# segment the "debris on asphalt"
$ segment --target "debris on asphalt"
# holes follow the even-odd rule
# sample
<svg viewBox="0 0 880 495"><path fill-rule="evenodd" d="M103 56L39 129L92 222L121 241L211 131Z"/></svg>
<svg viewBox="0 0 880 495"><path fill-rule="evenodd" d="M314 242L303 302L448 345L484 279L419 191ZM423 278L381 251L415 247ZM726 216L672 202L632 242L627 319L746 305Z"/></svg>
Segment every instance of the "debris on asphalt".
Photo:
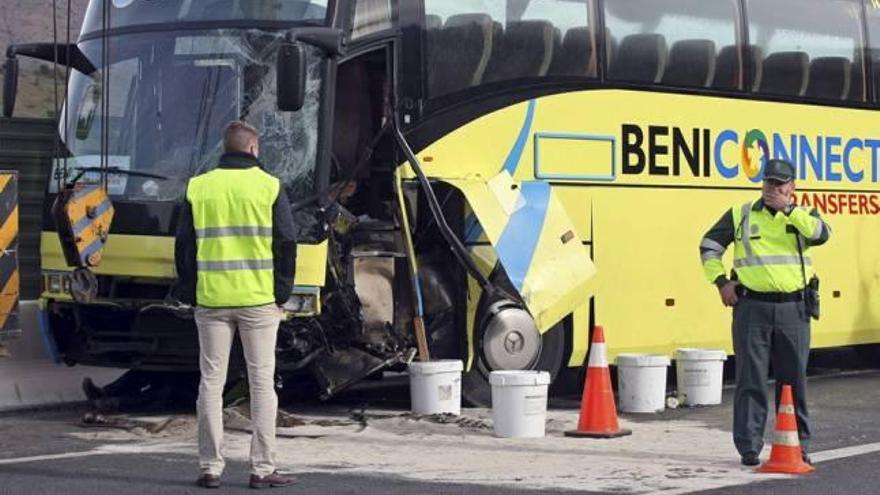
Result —
<svg viewBox="0 0 880 495"><path fill-rule="evenodd" d="M129 431L140 429L151 434L157 434L163 432L174 422L174 418L148 419L142 419L132 418L129 416L105 415L92 412L88 412L83 415L80 426L90 427L114 428Z"/></svg>
<svg viewBox="0 0 880 495"><path fill-rule="evenodd" d="M397 414L367 414L364 408L360 410L352 412L351 417L366 427L369 420L373 419L377 420L400 419L409 420L417 422L424 421L439 424L453 424L463 428L482 430L492 430L492 423L484 419L448 413L443 413L422 415L408 412Z"/></svg>

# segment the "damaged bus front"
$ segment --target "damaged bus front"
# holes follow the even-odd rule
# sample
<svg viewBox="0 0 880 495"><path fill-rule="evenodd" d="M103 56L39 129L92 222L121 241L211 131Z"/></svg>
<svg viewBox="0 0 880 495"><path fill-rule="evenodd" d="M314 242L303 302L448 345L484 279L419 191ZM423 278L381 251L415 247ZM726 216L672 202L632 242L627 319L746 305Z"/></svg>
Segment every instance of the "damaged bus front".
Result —
<svg viewBox="0 0 880 495"><path fill-rule="evenodd" d="M312 375L324 397L385 369L401 369L416 355L418 328L425 328L424 352L434 358L457 358L466 361L465 396L478 403L488 402L487 374L493 369L547 369L553 372L581 364L587 339L582 327L575 343L570 321L589 299L594 268L567 215L548 184L515 182L506 172L483 178L428 168L426 177L407 140L424 150L428 142L418 134L416 103L401 95L423 76L409 65L420 46L407 32L408 18L423 26L415 2L294 0L281 2L168 2L92 0L78 42L22 45L10 47L8 67L16 57L28 56L65 64L71 69L58 127L63 153L55 161L46 196L41 253L44 287L40 303L42 329L57 358L67 363L149 370L197 370L198 343L191 309L173 300L175 216L188 179L213 167L222 152L221 130L228 121L241 118L260 129L260 162L286 186L299 232L295 287L277 338L278 371L281 376ZM93 278L74 277L58 234L53 206L60 191L72 182L101 184L114 208L113 220L98 262L88 268ZM462 245L466 225L482 225L486 245ZM240 353L233 353L233 368L243 369Z"/></svg>

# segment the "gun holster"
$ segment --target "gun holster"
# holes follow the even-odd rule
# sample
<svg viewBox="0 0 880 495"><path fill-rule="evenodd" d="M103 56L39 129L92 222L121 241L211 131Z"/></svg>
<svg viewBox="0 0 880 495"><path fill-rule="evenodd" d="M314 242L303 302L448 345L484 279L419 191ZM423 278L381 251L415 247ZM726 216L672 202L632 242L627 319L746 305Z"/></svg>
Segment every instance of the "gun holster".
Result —
<svg viewBox="0 0 880 495"><path fill-rule="evenodd" d="M820 314L819 278L813 275L804 289L804 298L806 309L811 318L819 321Z"/></svg>

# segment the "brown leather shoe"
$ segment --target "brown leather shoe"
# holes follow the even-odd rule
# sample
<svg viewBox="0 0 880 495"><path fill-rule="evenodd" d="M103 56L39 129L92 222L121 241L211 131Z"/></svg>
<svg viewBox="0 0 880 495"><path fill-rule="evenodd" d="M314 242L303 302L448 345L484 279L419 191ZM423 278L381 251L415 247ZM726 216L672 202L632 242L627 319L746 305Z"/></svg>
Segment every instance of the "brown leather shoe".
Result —
<svg viewBox="0 0 880 495"><path fill-rule="evenodd" d="M220 487L220 476L204 473L199 476L197 480L197 486L204 488L215 489Z"/></svg>
<svg viewBox="0 0 880 495"><path fill-rule="evenodd" d="M252 474L250 477L250 488L257 489L282 487L289 486L295 483L296 481L295 477L280 474L278 471L277 471L265 476L259 476Z"/></svg>

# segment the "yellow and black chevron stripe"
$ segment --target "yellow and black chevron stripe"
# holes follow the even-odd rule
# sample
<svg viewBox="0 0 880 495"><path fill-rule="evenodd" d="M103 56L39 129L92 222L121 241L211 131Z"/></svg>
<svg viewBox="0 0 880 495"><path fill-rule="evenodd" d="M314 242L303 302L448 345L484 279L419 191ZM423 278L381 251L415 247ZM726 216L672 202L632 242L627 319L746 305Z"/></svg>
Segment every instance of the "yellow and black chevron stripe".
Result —
<svg viewBox="0 0 880 495"><path fill-rule="evenodd" d="M19 336L21 332L18 316L18 304L20 295L18 257L18 242L19 222L18 199L18 179L17 172L5 171L0 171L0 341Z"/></svg>
<svg viewBox="0 0 880 495"><path fill-rule="evenodd" d="M52 208L52 214L58 228L58 235L67 266L80 267L97 267L101 261L103 248L107 240L114 212L113 205L102 185L77 183L72 185L67 185L57 198Z"/></svg>

